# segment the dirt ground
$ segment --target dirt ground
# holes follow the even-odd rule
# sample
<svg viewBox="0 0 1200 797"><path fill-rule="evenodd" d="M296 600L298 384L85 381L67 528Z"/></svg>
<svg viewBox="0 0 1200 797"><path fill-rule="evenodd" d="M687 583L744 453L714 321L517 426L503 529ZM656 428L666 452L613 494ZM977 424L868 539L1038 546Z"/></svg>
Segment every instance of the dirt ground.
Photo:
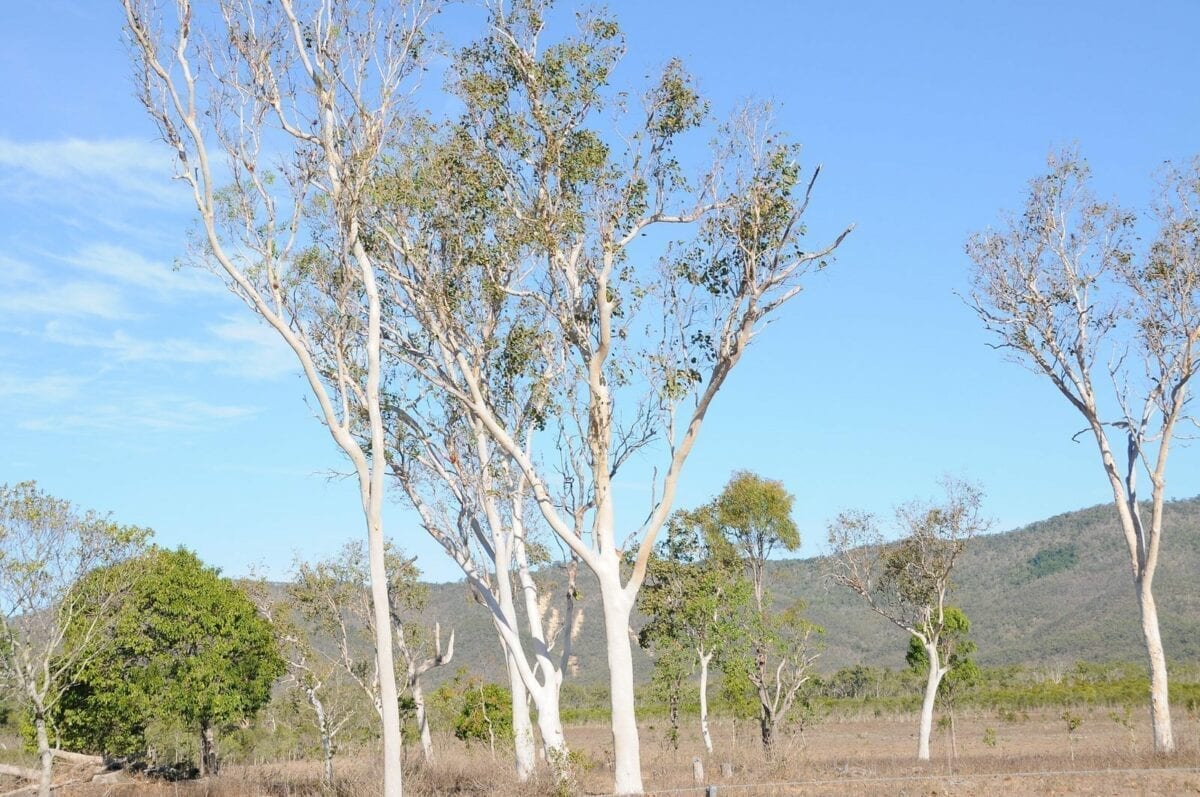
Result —
<svg viewBox="0 0 1200 797"><path fill-rule="evenodd" d="M678 752L665 743L665 726L652 723L642 727L643 777L650 794L704 795L710 785L717 795L924 795L1200 795L1200 721L1177 715L1175 725L1179 754L1168 759L1155 758L1150 749L1148 717L1115 713L1100 708L1075 710L1081 721L1072 735L1058 712L1028 714L967 713L957 718L955 732L958 756L952 757L948 729L935 730L932 762L917 764L915 716L830 718L802 733L782 736L774 763L764 760L753 723L716 722L713 729L715 756L700 756L705 775L698 785L693 778L693 758L703 751L696 729L684 728ZM85 797L229 797L236 795L283 797L319 794L319 767L314 761L227 767L219 779L179 784L136 782L102 784L69 783L55 793ZM427 768L414 759L405 772L407 795L523 795L552 794L551 783L519 784L511 777L509 754L440 738L438 763ZM611 740L606 727L598 724L568 728L568 740L581 757L578 793L604 795L611 786ZM338 758L338 796L377 795L379 778L372 761L363 755Z"/></svg>

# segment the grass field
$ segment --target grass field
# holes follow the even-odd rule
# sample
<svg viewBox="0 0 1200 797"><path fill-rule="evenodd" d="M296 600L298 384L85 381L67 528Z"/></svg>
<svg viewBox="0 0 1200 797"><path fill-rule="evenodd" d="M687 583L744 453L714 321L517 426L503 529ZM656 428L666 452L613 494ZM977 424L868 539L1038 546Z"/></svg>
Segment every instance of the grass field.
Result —
<svg viewBox="0 0 1200 797"><path fill-rule="evenodd" d="M662 726L643 726L643 773L648 793L704 795L706 785L715 786L717 795L1173 795L1200 794L1200 722L1181 713L1175 720L1180 752L1170 759L1156 758L1149 749L1148 717L1096 708L1074 710L1081 722L1069 736L1066 721L1056 712L1023 714L965 713L956 722L957 759L951 755L948 730L935 731L933 761L922 765L914 761L916 717L902 716L830 718L802 734L781 737L776 762L764 761L752 723L716 722L714 729L715 756L702 758L706 779L698 786L693 779L693 757L703 749L693 729L685 728L678 752L665 743ZM56 793L92 797L182 797L249 795L285 797L320 794L318 763L302 761L226 767L220 778L182 783L136 781L102 784L68 783ZM439 738L439 762L427 768L413 757L405 773L407 795L553 795L551 783L519 784L511 775L509 752ZM610 740L603 724L570 727L568 737L583 758L576 794L605 795L610 785ZM368 755L339 757L337 794L354 797L378 794L378 775ZM55 781L69 780L72 774L65 768ZM732 773L722 776L722 764L731 764Z"/></svg>

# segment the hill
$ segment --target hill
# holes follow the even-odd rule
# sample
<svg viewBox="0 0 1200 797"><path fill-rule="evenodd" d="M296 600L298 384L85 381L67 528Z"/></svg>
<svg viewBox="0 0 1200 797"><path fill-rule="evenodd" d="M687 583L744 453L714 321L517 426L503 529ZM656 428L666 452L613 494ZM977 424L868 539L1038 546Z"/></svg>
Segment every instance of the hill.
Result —
<svg viewBox="0 0 1200 797"><path fill-rule="evenodd" d="M978 647L977 659L982 665L1070 663L1076 661L1143 660L1138 617L1124 543L1111 505L1101 505L1049 518L1014 531L986 535L973 541L960 560L954 601L967 612ZM825 558L772 561L768 580L778 600L802 599L808 603L807 617L826 628L826 648L818 667L826 673L851 664L903 667L906 642L903 632L870 611L850 592L825 583ZM1199 498L1169 503L1165 515L1164 551L1155 583L1161 626L1169 661L1200 661L1200 593L1194 582L1200 571L1200 502ZM427 619L454 626L457 632L456 661L491 679L504 680L503 664L488 612L472 602L463 583L432 585ZM582 684L603 683L606 677L600 609L596 584L580 573L584 618L569 679ZM538 575L541 582L561 588L561 574L553 568ZM635 649L635 667L639 677L646 677L650 661Z"/></svg>

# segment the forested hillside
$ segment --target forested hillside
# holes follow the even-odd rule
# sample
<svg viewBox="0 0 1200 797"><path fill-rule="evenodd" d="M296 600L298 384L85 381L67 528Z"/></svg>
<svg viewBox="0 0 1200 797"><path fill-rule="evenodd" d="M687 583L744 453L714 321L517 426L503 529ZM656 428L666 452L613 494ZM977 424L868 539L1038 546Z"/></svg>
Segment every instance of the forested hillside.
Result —
<svg viewBox="0 0 1200 797"><path fill-rule="evenodd" d="M956 573L958 588L954 599L969 615L981 665L1119 660L1140 662L1144 657L1126 552L1110 504L1058 515L1018 530L979 537L970 544ZM818 668L825 673L852 664L903 667L906 642L903 632L869 611L858 598L824 580L824 558L775 561L768 576L777 601L801 599L808 603L808 617L825 628L826 648ZM1200 498L1169 503L1166 508L1164 547L1155 587L1168 657L1175 662L1200 659L1200 595L1195 580L1200 571ZM433 585L427 617L457 628L457 659L487 677L501 679L502 662L487 612L473 603L463 583ZM576 642L570 676L585 684L601 683L606 675L596 591L581 574L583 630ZM541 574L541 578L559 587L553 599L561 601L561 580L556 570ZM635 664L640 677L646 677L650 662L637 650ZM443 679L456 668L430 674Z"/></svg>

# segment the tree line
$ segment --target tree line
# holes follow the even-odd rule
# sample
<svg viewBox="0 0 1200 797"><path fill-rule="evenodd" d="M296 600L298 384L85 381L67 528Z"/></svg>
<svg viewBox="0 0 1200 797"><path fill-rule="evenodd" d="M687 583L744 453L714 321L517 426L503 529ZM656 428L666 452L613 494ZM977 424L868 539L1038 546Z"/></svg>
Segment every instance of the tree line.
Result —
<svg viewBox="0 0 1200 797"><path fill-rule="evenodd" d="M805 276L827 267L852 227L816 234L805 223L820 169L802 170L798 146L773 127L768 106L751 104L719 119L682 63L669 60L641 92L623 93L613 82L626 46L616 19L600 11L579 14L573 34L557 35L548 1L485 2L486 25L477 39L450 53L444 84L456 110L441 115L416 106L416 86L432 61L440 0L361 5L333 0L219 1L214 8L123 0L137 96L154 122L196 207L199 229L188 258L218 275L293 351L325 425L357 478L366 544L361 560L374 653L370 664L383 740L384 795L402 794L400 694L425 661L449 658L451 646L408 658L397 622L381 503L389 490L401 494L489 612L509 670L516 772L525 779L537 769L537 739L556 777L568 780L570 755L561 721L561 688L575 623L576 573L589 571L600 591L607 658L616 794L643 792L629 625L635 605L678 565L739 554L751 581L740 649L661 627L645 637L663 660L744 655L767 749L775 723L792 709L819 634L796 613L782 625L766 611L765 560L793 536L785 525L744 527L716 510L677 515L674 497L709 410L754 338L802 291ZM1187 412L1200 323L1196 306L1198 164L1168 168L1149 246L1134 240L1135 214L1089 196L1083 159L1066 152L1031 187L1026 208L1002 229L971 238L974 284L967 298L1003 351L1047 378L1083 417L1094 440L1126 539L1148 657L1155 749L1173 751L1166 669L1152 587L1160 550L1167 453ZM917 640L928 667L925 703L931 705L956 653L946 646L962 625L947 600L950 570L965 540L982 529L977 488L951 481L944 503L903 508L886 533L872 517L849 511L829 531L840 567L831 576ZM542 595L533 573L548 557L563 562L571 578L561 595ZM620 474L634 474L652 487L645 503L615 488ZM1140 510L1139 474L1149 478L1150 517ZM923 708L921 726L925 757L931 711Z"/></svg>

